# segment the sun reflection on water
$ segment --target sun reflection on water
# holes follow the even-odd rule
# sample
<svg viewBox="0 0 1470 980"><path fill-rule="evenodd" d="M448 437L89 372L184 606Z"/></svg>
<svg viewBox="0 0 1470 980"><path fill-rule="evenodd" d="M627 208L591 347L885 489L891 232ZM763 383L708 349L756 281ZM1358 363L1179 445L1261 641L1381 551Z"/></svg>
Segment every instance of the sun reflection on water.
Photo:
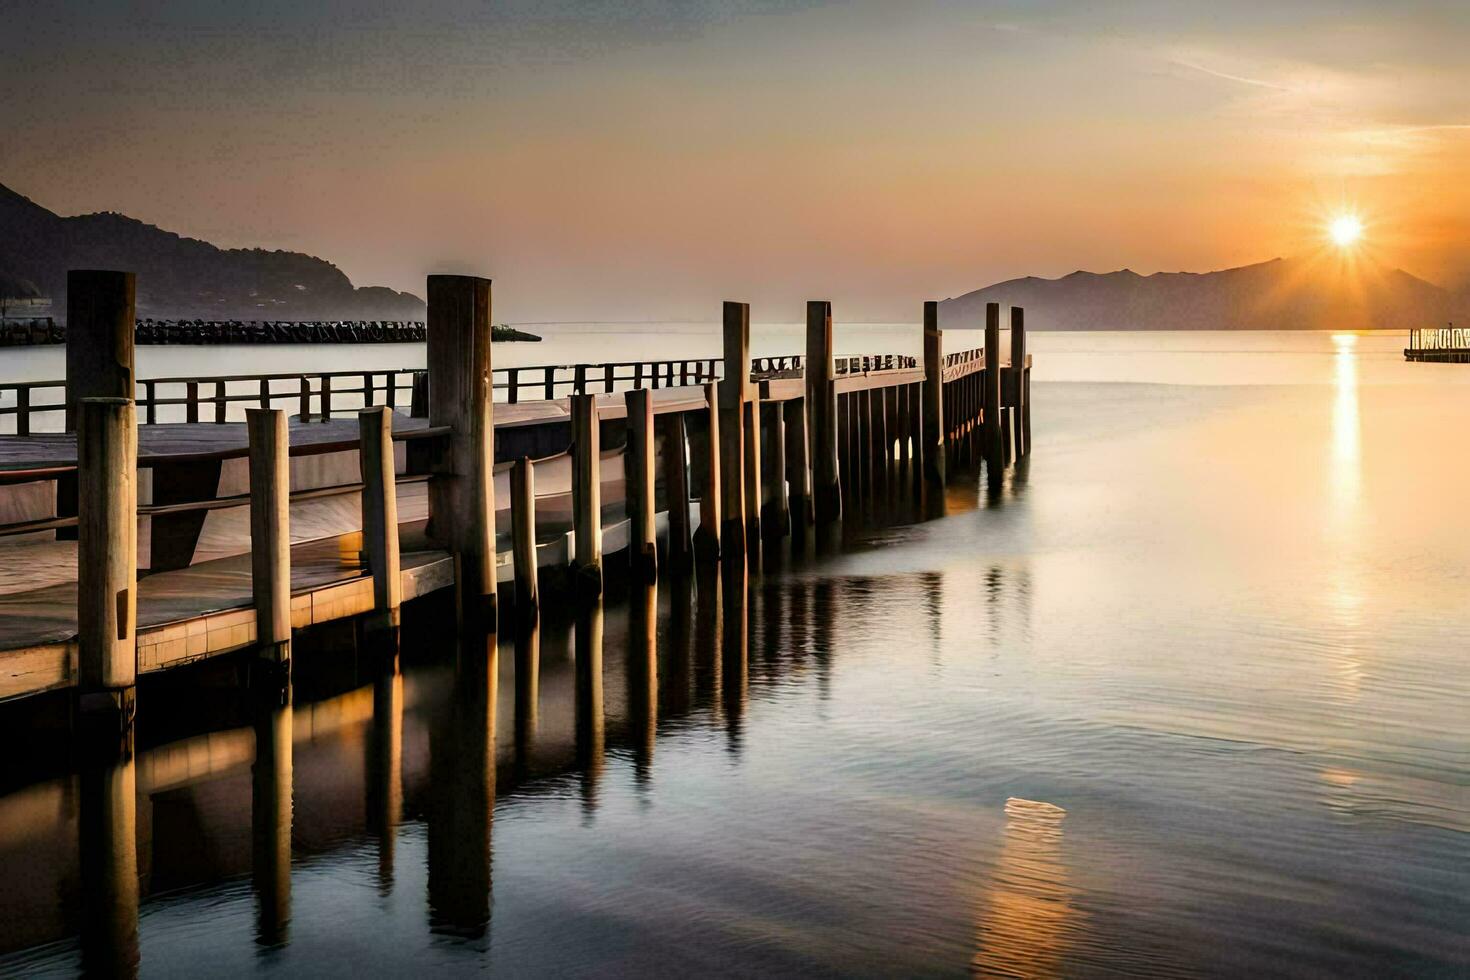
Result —
<svg viewBox="0 0 1470 980"><path fill-rule="evenodd" d="M1062 823L1067 811L1052 804L1012 797L1004 804L1007 820L1003 844L991 885L983 901L970 972L980 976L1060 977L1074 924L1075 912L1062 853Z"/></svg>

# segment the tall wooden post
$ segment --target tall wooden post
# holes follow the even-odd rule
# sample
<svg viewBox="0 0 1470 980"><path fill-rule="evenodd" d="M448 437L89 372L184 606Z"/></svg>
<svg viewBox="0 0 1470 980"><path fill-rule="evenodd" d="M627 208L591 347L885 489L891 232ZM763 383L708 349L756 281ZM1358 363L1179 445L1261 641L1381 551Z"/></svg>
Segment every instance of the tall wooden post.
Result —
<svg viewBox="0 0 1470 980"><path fill-rule="evenodd" d="M719 388L720 407L721 493L722 524L721 529L722 556L732 560L742 557L746 546L745 462L746 458L744 411L749 380L749 304L726 301L723 308L723 333L725 378Z"/></svg>
<svg viewBox="0 0 1470 980"><path fill-rule="evenodd" d="M1029 428L1025 421L1028 415L1026 375L1026 345L1024 311L1022 307L1012 306L1011 311L1011 371L1014 388L1014 408L1016 435L1016 453L1018 457L1029 454Z"/></svg>
<svg viewBox="0 0 1470 980"><path fill-rule="evenodd" d="M941 485L945 482L947 465L946 452L947 435L944 423L944 361L942 332L938 325L938 302L929 301L924 304L923 355L925 379L923 384L921 422L922 445L921 456L926 478L932 483Z"/></svg>
<svg viewBox="0 0 1470 980"><path fill-rule="evenodd" d="M784 402L785 478L788 490L789 508L793 533L802 533L815 523L811 471L808 458L808 427L807 400L803 397ZM828 447L835 453L835 445Z"/></svg>
<svg viewBox="0 0 1470 980"><path fill-rule="evenodd" d="M85 398L78 403L78 484L80 488L78 522L78 678L82 710L114 713L121 730L129 730L133 714L137 661L136 634L137 425L135 404L128 398Z"/></svg>
<svg viewBox="0 0 1470 980"><path fill-rule="evenodd" d="M779 402L766 402L759 405L761 429L762 475L761 530L767 540L775 540L790 534L791 522L785 475L787 451L783 404Z"/></svg>
<svg viewBox="0 0 1470 980"><path fill-rule="evenodd" d="M842 509L838 456L838 419L834 375L831 303L826 301L808 301L807 306L807 340L805 362L805 408L809 437L814 518L818 524L828 524L841 518Z"/></svg>
<svg viewBox="0 0 1470 980"><path fill-rule="evenodd" d="M256 615L256 643L262 657L280 664L290 658L291 621L290 598L289 466L288 430L284 411L253 408L246 411L249 446L249 465L252 589Z"/></svg>
<svg viewBox="0 0 1470 980"><path fill-rule="evenodd" d="M83 398L98 397L135 399L134 343L136 279L134 273L102 270L70 270L67 275L66 387L65 431L76 431L79 403Z"/></svg>
<svg viewBox="0 0 1470 980"><path fill-rule="evenodd" d="M513 463L510 476L513 550L513 567L516 592L516 613L522 624L534 623L539 615L539 595L535 524L534 469L530 458L522 457Z"/></svg>
<svg viewBox="0 0 1470 980"><path fill-rule="evenodd" d="M474 276L430 275L427 284L428 306L427 338L429 425L449 427L447 458L430 485L430 527L433 537L445 544L455 557L460 579L456 583L461 612L482 627L494 628L496 608L496 566L491 331L491 281Z"/></svg>
<svg viewBox="0 0 1470 980"><path fill-rule="evenodd" d="M690 514L690 497L686 449L687 444L685 418L683 412L673 412L664 416L661 464L668 518L668 543L666 555L669 566L676 571L684 571L690 566L693 553Z"/></svg>
<svg viewBox="0 0 1470 980"><path fill-rule="evenodd" d="M570 395L573 448L573 492L574 554L573 563L582 585L588 591L600 595L602 587L601 477L600 470L600 424L594 394Z"/></svg>
<svg viewBox="0 0 1470 980"><path fill-rule="evenodd" d="M359 414L359 458L363 489L361 499L364 549L373 582L374 614L365 624L370 628L396 628L399 623L401 599L400 555L394 448L392 438L392 411L384 407L362 409Z"/></svg>
<svg viewBox="0 0 1470 980"><path fill-rule="evenodd" d="M641 388L625 392L627 419L627 448L624 458L627 508L630 525L629 556L634 576L641 581L653 581L657 575L657 550L655 515L654 420L651 389Z"/></svg>
<svg viewBox="0 0 1470 980"><path fill-rule="evenodd" d="M982 451L988 467L999 467L1002 463L1002 453L1000 408L1001 402L1000 316L998 303L987 303L984 346L985 367L983 396L981 402L983 417Z"/></svg>
<svg viewBox="0 0 1470 980"><path fill-rule="evenodd" d="M763 497L762 484L762 446L760 418L760 401L753 397L743 405L745 451L744 464L745 485L744 494L746 508L745 521L748 548L753 551L759 548L761 537L761 513Z"/></svg>
<svg viewBox="0 0 1470 980"><path fill-rule="evenodd" d="M700 524L694 536L695 553L704 561L715 561L720 555L722 520L721 498L723 493L721 471L720 416L719 382L709 382L704 385L705 390L706 410L702 458L695 460L695 465L702 465L704 470L704 488L700 498Z"/></svg>

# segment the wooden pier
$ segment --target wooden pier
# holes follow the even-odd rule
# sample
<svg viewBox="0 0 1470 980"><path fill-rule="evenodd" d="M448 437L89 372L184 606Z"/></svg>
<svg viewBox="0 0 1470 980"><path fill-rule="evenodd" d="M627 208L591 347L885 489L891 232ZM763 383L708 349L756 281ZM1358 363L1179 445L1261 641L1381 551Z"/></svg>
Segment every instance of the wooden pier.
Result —
<svg viewBox="0 0 1470 980"><path fill-rule="evenodd" d="M879 501L941 499L950 473L984 464L990 480L1030 449L1030 364L1022 310L1011 309L1009 351L1001 350L999 306L988 309L983 347L946 353L934 302L924 305L922 356L835 357L831 303L809 302L804 354L751 360L748 306L725 303L722 359L496 369L492 365L489 280L464 276L429 277L428 370L136 379L133 364L133 276L114 272L77 272L70 276L67 379L0 386L0 470L0 535L76 541L77 574L0 594L0 700L74 688L81 714L130 731L137 676L247 649L272 669L289 671L292 630L356 616L367 630L396 630L402 603L441 589L453 589L460 619L478 630L495 629L505 603L524 626L553 595L599 595L609 575L641 583L717 560L740 582L762 554L854 522Z"/></svg>
<svg viewBox="0 0 1470 980"><path fill-rule="evenodd" d="M1451 324L1444 328L1415 328L1410 331L1409 346L1404 349L1405 359L1409 361L1451 363L1470 363L1470 328L1456 328Z"/></svg>

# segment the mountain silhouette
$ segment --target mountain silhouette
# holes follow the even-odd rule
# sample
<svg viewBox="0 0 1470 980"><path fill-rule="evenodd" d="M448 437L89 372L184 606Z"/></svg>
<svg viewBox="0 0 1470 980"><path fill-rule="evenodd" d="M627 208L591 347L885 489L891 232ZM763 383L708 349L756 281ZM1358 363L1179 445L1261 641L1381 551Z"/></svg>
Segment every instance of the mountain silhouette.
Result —
<svg viewBox="0 0 1470 980"><path fill-rule="evenodd" d="M1361 260L1351 262L1336 256L1282 259L1208 273L1159 273L1143 276L1129 270L1101 274L1079 271L1058 279L1028 277L1002 282L940 302L941 325L966 327L982 325L986 302L1025 307L1028 327L1046 330L1102 330L1397 329L1440 326L1450 319L1470 319L1466 293L1457 295L1402 271Z"/></svg>
<svg viewBox="0 0 1470 980"><path fill-rule="evenodd" d="M302 253L259 249L222 249L110 211L63 218L0 184L0 282L31 284L40 295L51 298L55 312L64 315L67 270L83 268L121 269L137 273L137 305L139 317L273 320L354 319L418 320L425 316L425 303L418 297L383 287L354 287L346 275L328 261Z"/></svg>

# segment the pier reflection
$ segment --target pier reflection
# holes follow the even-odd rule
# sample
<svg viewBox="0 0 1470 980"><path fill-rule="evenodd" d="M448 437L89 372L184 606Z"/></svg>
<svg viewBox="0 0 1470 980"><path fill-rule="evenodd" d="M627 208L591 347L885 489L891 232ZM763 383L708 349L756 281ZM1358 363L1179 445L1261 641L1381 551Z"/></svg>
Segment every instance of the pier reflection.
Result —
<svg viewBox="0 0 1470 980"><path fill-rule="evenodd" d="M659 676L657 644L657 613L658 591L655 583L635 587L629 598L629 639L627 659L625 664L628 708L628 732L633 751L635 781L645 786L650 778L658 720Z"/></svg>
<svg viewBox="0 0 1470 980"><path fill-rule="evenodd" d="M367 776L367 817L369 830L376 839L378 854L378 881L380 893L387 895L393 886L396 834L403 810L402 754L403 724L403 679L396 652L377 663L373 687L373 708L371 736L368 741Z"/></svg>
<svg viewBox="0 0 1470 980"><path fill-rule="evenodd" d="M584 815L589 818L596 812L599 785L605 760L605 711L603 687L603 651L604 609L600 599L579 609L575 623L575 739L577 764L580 768L581 794Z"/></svg>
<svg viewBox="0 0 1470 980"><path fill-rule="evenodd" d="M136 768L130 745L110 758L90 758L80 773L79 855L83 895L81 931L82 973L91 976L137 976L139 964L139 884L136 822L137 816Z"/></svg>
<svg viewBox="0 0 1470 980"><path fill-rule="evenodd" d="M255 755L251 773L252 880L257 902L257 944L268 949L284 946L287 941L291 911L291 863L293 756L293 712L290 687L286 686L277 697L257 703L255 711Z"/></svg>

